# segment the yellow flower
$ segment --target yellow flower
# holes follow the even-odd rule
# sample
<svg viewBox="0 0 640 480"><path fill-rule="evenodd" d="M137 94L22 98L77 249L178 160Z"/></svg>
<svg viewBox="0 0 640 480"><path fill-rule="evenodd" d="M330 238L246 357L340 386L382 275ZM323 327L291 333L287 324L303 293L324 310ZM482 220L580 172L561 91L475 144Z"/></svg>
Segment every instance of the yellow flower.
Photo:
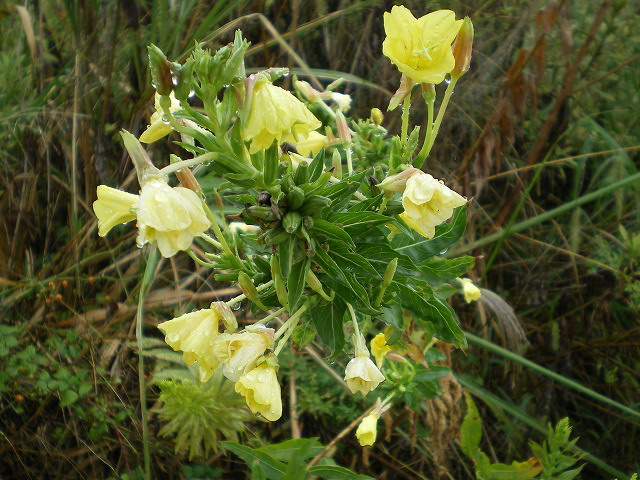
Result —
<svg viewBox="0 0 640 480"><path fill-rule="evenodd" d="M380 333L371 340L371 350L376 361L378 368L382 367L384 360L384 358L391 350L386 341L384 333Z"/></svg>
<svg viewBox="0 0 640 480"><path fill-rule="evenodd" d="M306 157L312 157L318 153L322 148L328 146L328 140L326 136L316 131L310 131L306 139L294 145L299 155Z"/></svg>
<svg viewBox="0 0 640 480"><path fill-rule="evenodd" d="M417 83L430 83L437 84L443 81L445 77L456 66L451 46L462 24L462 20L455 20L455 12L448 10L439 10L416 19L405 6L394 6L390 12L384 12L384 28L387 35L383 43L383 54L389 58L401 72Z"/></svg>
<svg viewBox="0 0 640 480"><path fill-rule="evenodd" d="M372 412L366 417L362 420L356 431L356 436L361 446L371 446L375 443L377 432L377 424L379 417L379 413Z"/></svg>
<svg viewBox="0 0 640 480"><path fill-rule="evenodd" d="M366 347L364 338L361 334L358 336L354 336L355 353L355 357L350 360L345 369L345 381L353 394L360 392L364 397L386 379L370 358L369 353Z"/></svg>
<svg viewBox="0 0 640 480"><path fill-rule="evenodd" d="M469 303L480 300L482 294L480 289L468 278L460 278L459 280L462 286L464 296L466 303Z"/></svg>
<svg viewBox="0 0 640 480"><path fill-rule="evenodd" d="M103 185L97 186L97 199L93 204L93 208L98 220L98 232L99 236L104 237L114 226L134 220L137 216L130 211L134 205L138 202L138 196L116 189Z"/></svg>
<svg viewBox="0 0 640 480"><path fill-rule="evenodd" d="M215 309L204 309L189 313L162 323L158 327L165 335L165 342L176 351L182 351L184 360L187 365L193 365L196 361L201 370L201 381L207 381L218 367L219 362L213 353L212 345L219 334L219 322L222 315Z"/></svg>
<svg viewBox="0 0 640 480"><path fill-rule="evenodd" d="M251 141L250 150L252 154L270 147L274 141L281 142L297 143L306 139L308 134L321 126L321 122L312 114L304 104L289 92L266 81L260 81L254 87L248 119L243 132L245 140Z"/></svg>
<svg viewBox="0 0 640 480"><path fill-rule="evenodd" d="M466 199L447 187L443 182L436 179L430 175L420 171L415 173L407 180L402 199L404 211L400 216L408 226L427 238L432 238L435 233L435 227L447 221L453 214L454 209L465 204Z"/></svg>
<svg viewBox="0 0 640 480"><path fill-rule="evenodd" d="M282 416L282 407L281 392L277 377L276 368L271 365L269 361L265 361L240 377L238 381L235 385L235 391L245 397L248 406L254 414L260 414L269 421L276 421Z"/></svg>
<svg viewBox="0 0 640 480"><path fill-rule="evenodd" d="M253 369L258 359L262 357L266 350L273 347L274 329L263 327L257 327L252 331L245 331L238 333L230 334L224 333L219 336L213 346L213 353L216 357L223 365L223 374L232 381L238 381L243 374L249 370Z"/></svg>
<svg viewBox="0 0 640 480"><path fill-rule="evenodd" d="M168 258L174 255L179 251L189 249L194 237L206 231L211 224L205 213L199 197L195 192L183 187L171 187L163 180L153 179L144 184L138 204L137 213L139 235L137 244L142 245L147 242L156 242L162 256Z"/></svg>
<svg viewBox="0 0 640 480"><path fill-rule="evenodd" d="M168 123L163 120L164 113L160 105L160 96L157 92L155 95L155 110L150 119L150 124L140 137L139 140L144 143L151 143L161 139L170 133L173 129ZM169 109L171 113L181 109L180 103L171 91L170 95L171 105Z"/></svg>

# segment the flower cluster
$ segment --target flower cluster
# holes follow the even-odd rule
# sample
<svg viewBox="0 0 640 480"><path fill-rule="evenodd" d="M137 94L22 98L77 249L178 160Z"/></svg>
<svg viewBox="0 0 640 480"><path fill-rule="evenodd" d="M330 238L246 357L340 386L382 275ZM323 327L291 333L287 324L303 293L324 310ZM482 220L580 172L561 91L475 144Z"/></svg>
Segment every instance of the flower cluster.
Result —
<svg viewBox="0 0 640 480"><path fill-rule="evenodd" d="M157 94L149 125L139 138L124 130L120 135L137 171L139 190L134 194L100 184L94 206L101 238L121 224L137 221L137 245L168 258L184 250L197 265L215 270L217 280L236 283L243 294L159 324L167 344L181 356L200 382L208 382L217 371L229 379L252 412L272 422L282 417L282 399L278 376L278 356L293 338L300 349L313 340L315 332L333 358L350 351L343 378L351 393L365 396L376 389L386 394L363 420L355 433L363 446L375 443L377 419L398 400L417 410L421 401L438 391L437 376L418 373L426 367L414 361L437 340L463 348L466 341L452 310L424 276L425 262L462 236L466 199L422 169L432 147L456 80L470 68L473 28L469 19L457 20L450 10L435 11L417 19L406 8L397 6L383 16L386 35L382 51L402 72L400 86L389 107L403 106L401 135L389 137L381 110L373 108L370 119L355 121L347 117L352 97L337 91L340 80L320 89L294 77L292 92L276 84L289 71L274 67L247 76L243 59L249 45L237 31L234 42L212 53L198 45L183 64L169 61L157 47L149 46L150 69ZM439 281L458 282L467 302L478 299L481 291L463 278L470 263L440 258ZM172 155L168 164L158 169L143 145L178 136L187 159ZM419 126L409 135L411 92L419 83L429 113L423 143L418 152ZM257 320L239 330L231 305L248 304ZM451 77L437 116L434 120L435 86ZM387 327L370 341L375 364L366 345L366 335L382 323ZM418 346L409 339L417 328L427 340ZM450 233L433 245L429 243L443 229ZM210 201L218 203L219 211L211 211ZM200 183L203 173L210 181ZM234 214L224 218L228 207Z"/></svg>

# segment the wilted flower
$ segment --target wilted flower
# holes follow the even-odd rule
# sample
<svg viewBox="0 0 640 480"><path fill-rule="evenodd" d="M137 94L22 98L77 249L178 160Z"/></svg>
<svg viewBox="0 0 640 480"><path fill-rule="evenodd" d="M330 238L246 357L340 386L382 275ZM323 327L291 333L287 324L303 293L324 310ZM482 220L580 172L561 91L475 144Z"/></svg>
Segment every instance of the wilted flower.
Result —
<svg viewBox="0 0 640 480"><path fill-rule="evenodd" d="M304 157L312 157L318 153L322 148L327 147L329 143L328 138L324 135L316 131L310 131L306 139L302 141L295 144L295 148L300 155Z"/></svg>
<svg viewBox="0 0 640 480"><path fill-rule="evenodd" d="M205 381L209 379L219 365L219 361L213 353L212 346L219 333L219 323L221 316L217 309L211 308L192 312L162 323L157 326L165 335L165 342L176 351L182 351L184 360L187 365L193 365L196 361L201 371L201 380Z"/></svg>
<svg viewBox="0 0 640 480"><path fill-rule="evenodd" d="M259 326L255 327L253 331L245 331L238 333L230 334L224 333L219 336L213 346L213 353L220 362L223 363L223 374L232 381L238 381L243 374L253 368L258 360L263 356L266 350L273 347L274 329Z"/></svg>
<svg viewBox="0 0 640 480"><path fill-rule="evenodd" d="M266 359L265 361L243 375L237 382L234 389L245 398L248 406L254 414L260 414L269 421L276 421L282 416L282 403L280 386L278 382L276 367L272 365L271 359Z"/></svg>
<svg viewBox="0 0 640 480"><path fill-rule="evenodd" d="M466 199L447 187L444 183L423 172L416 172L407 181L402 200L404 211L400 216L408 226L427 238L432 238L435 233L435 227L443 223L451 217L455 208L462 206L466 203Z"/></svg>
<svg viewBox="0 0 640 480"><path fill-rule="evenodd" d="M469 303L480 300L482 294L480 289L473 283L473 281L467 278L460 278L459 280L463 289L463 293L466 303Z"/></svg>
<svg viewBox="0 0 640 480"><path fill-rule="evenodd" d="M362 420L358 427L356 431L356 436L361 446L372 446L375 442L377 434L377 424L380 414L374 411Z"/></svg>
<svg viewBox="0 0 640 480"><path fill-rule="evenodd" d="M350 108L352 99L350 95L337 92L328 91L323 93L322 98L327 99L333 101L337 105L339 110L343 112L347 112Z"/></svg>
<svg viewBox="0 0 640 480"><path fill-rule="evenodd" d="M394 6L390 12L384 12L384 28L387 35L383 43L383 54L389 58L398 68L404 74L417 83L432 83L437 84L443 81L445 77L455 66L455 62L451 46L462 24L462 20L455 20L455 12L448 10L439 10L416 19L405 6Z"/></svg>
<svg viewBox="0 0 640 480"><path fill-rule="evenodd" d="M410 167L396 174L386 177L382 182L377 185L378 188L386 192L402 192L405 190L407 182L415 173L420 172L420 170L414 167Z"/></svg>
<svg viewBox="0 0 640 480"><path fill-rule="evenodd" d="M320 127L321 123L308 109L302 102L289 92L266 81L258 81L253 88L250 110L243 132L245 140L251 141L250 150L252 154L270 147L275 140L279 143L285 142L294 143L305 140L310 132Z"/></svg>
<svg viewBox="0 0 640 480"><path fill-rule="evenodd" d="M163 180L153 179L143 185L137 208L138 230L139 228L138 244L142 245L147 242L156 242L162 256L166 258L173 256L179 251L189 249L194 237L206 231L212 225L206 215L199 197L195 192L183 187L171 187Z"/></svg>
<svg viewBox="0 0 640 480"><path fill-rule="evenodd" d="M155 95L155 110L150 119L150 124L144 132L140 135L139 141L145 143L152 143L162 138L171 133L172 129L168 122L163 119L164 113L160 105L160 96L157 92ZM171 105L169 109L171 113L181 109L180 103L171 91L170 97L171 101Z"/></svg>
<svg viewBox="0 0 640 480"><path fill-rule="evenodd" d="M364 396L375 388L386 379L370 358L369 353L366 347L365 340L362 334L354 335L355 357L350 360L345 369L345 380L352 393L360 392Z"/></svg>
<svg viewBox="0 0 640 480"><path fill-rule="evenodd" d="M371 347L372 353L376 361L378 368L381 368L384 361L384 357L392 350L387 343L384 333L378 333L371 341Z"/></svg>
<svg viewBox="0 0 640 480"><path fill-rule="evenodd" d="M466 73L470 67L474 35L474 27L469 17L468 16L463 19L463 23L453 45L453 53L455 60L455 67L451 73L452 77L458 77Z"/></svg>
<svg viewBox="0 0 640 480"><path fill-rule="evenodd" d="M97 186L97 199L93 204L93 208L98 220L98 232L99 236L104 237L114 226L134 220L136 217L135 213L132 213L132 209L138 201L139 196L103 185Z"/></svg>

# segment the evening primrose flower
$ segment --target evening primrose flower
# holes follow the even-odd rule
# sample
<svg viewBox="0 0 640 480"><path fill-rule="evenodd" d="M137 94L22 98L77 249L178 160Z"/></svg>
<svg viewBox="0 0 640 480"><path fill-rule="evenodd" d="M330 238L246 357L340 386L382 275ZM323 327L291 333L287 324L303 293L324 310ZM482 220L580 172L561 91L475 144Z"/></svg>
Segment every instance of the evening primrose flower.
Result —
<svg viewBox="0 0 640 480"><path fill-rule="evenodd" d="M155 95L155 110L150 119L150 124L140 137L139 140L144 143L152 143L168 135L174 129L163 119L164 113L160 105L160 96L157 92ZM181 108L180 102L175 97L173 92L170 93L171 104L169 111L173 113Z"/></svg>
<svg viewBox="0 0 640 480"><path fill-rule="evenodd" d="M223 374L229 379L237 382L244 373L254 368L255 364L264 354L267 349L273 348L274 329L259 326L250 331L245 331L238 333L231 334L223 333L218 337L213 345L213 353L216 357L223 365Z"/></svg>
<svg viewBox="0 0 640 480"><path fill-rule="evenodd" d="M318 153L322 148L327 147L329 143L328 138L324 135L316 131L310 131L306 139L294 145L298 153L299 154L304 157L312 157Z"/></svg>
<svg viewBox="0 0 640 480"><path fill-rule="evenodd" d="M365 340L362 334L354 335L355 357L350 360L345 369L345 380L349 388L353 394L359 392L364 396L375 388L386 379L370 358L369 352L366 346Z"/></svg>
<svg viewBox="0 0 640 480"><path fill-rule="evenodd" d="M387 344L386 339L384 333L378 333L371 341L371 350L376 361L378 368L382 367L384 361L384 357L391 351L391 347Z"/></svg>
<svg viewBox="0 0 640 480"><path fill-rule="evenodd" d="M250 110L243 132L244 140L251 141L250 154L269 148L275 140L279 143L286 142L294 144L305 140L310 132L315 130L321 126L321 122L312 114L304 104L288 91L272 84L268 81L258 81L253 88Z"/></svg>
<svg viewBox="0 0 640 480"><path fill-rule="evenodd" d="M480 299L482 294L480 289L473 283L473 281L467 278L458 278L459 281L462 287L463 291L463 295L467 304L476 301Z"/></svg>
<svg viewBox="0 0 640 480"><path fill-rule="evenodd" d="M361 446L372 446L375 442L377 434L377 424L380 414L374 411L362 420L358 427L356 431L356 436Z"/></svg>
<svg viewBox="0 0 640 480"><path fill-rule="evenodd" d="M98 232L99 236L104 237L114 226L135 220L136 216L132 209L138 201L139 196L103 185L97 186L97 199L93 204L93 208L98 220Z"/></svg>
<svg viewBox="0 0 640 480"><path fill-rule="evenodd" d="M170 187L165 181L158 179L152 179L143 185L136 211L139 231L138 242L139 247L148 242L156 242L162 256L168 258L174 255L179 251L186 250L190 247L194 237L203 233L210 227L211 223L207 217L199 197L195 192L183 187Z"/></svg>
<svg viewBox="0 0 640 480"><path fill-rule="evenodd" d="M451 72L455 65L455 61L451 46L462 24L462 20L456 20L454 11L447 10L439 10L416 19L405 6L394 6L390 12L384 12L384 25L386 37L383 43L383 52L400 71L416 83L430 83L437 84L442 82L447 74Z"/></svg>
<svg viewBox="0 0 640 480"><path fill-rule="evenodd" d="M219 334L219 323L222 317L219 311L213 307L192 312L162 323L158 327L165 335L165 342L175 351L182 351L184 362L190 366L196 362L200 368L202 381L207 381L218 367L219 362L212 350L213 343Z"/></svg>
<svg viewBox="0 0 640 480"><path fill-rule="evenodd" d="M415 173L407 180L402 199L404 211L400 216L408 226L427 238L432 238L435 234L435 227L447 221L453 214L454 209L465 204L466 199L447 187L443 182L438 180L426 173L420 171Z"/></svg>
<svg viewBox="0 0 640 480"><path fill-rule="evenodd" d="M254 414L259 414L269 421L276 421L282 416L282 408L281 391L277 376L276 366L272 365L274 357L270 357L240 377L235 386L235 391L245 397L248 406Z"/></svg>

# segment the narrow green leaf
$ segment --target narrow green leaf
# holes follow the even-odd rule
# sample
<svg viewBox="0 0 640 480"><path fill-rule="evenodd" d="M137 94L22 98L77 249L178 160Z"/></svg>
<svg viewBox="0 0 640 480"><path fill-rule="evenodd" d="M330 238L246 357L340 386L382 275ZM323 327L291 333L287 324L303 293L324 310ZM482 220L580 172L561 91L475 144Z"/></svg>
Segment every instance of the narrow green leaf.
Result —
<svg viewBox="0 0 640 480"><path fill-rule="evenodd" d="M343 229L339 228L329 221L322 219L316 219L312 231L316 235L329 240L335 240L351 246L353 247L354 243L350 235Z"/></svg>
<svg viewBox="0 0 640 480"><path fill-rule="evenodd" d="M438 256L434 256L421 263L419 269L423 276L423 278L431 283L441 283L446 282L458 277L465 275L469 269L475 264L475 258L470 256L466 256L449 259L444 259Z"/></svg>
<svg viewBox="0 0 640 480"><path fill-rule="evenodd" d="M293 265L290 273L287 279L288 298L289 308L289 312L295 312L303 293L306 284L305 277L307 271L310 265L310 259L305 256L305 257Z"/></svg>
<svg viewBox="0 0 640 480"><path fill-rule="evenodd" d="M323 343L329 347L334 355L341 350L345 342L343 326L343 322L347 306L340 298L336 297L332 302L323 302L311 309L311 316L319 336Z"/></svg>
<svg viewBox="0 0 640 480"><path fill-rule="evenodd" d="M476 406L471 396L468 392L465 392L466 409L467 408L465 416L460 428L460 445L462 450L468 457L473 458L476 451L479 447L482 436L482 421Z"/></svg>
<svg viewBox="0 0 640 480"><path fill-rule="evenodd" d="M250 466L254 464L255 461L258 461L264 472L269 480L281 480L286 470L285 465L272 457L268 454L234 442L228 441L224 441L220 443L226 448L238 456Z"/></svg>
<svg viewBox="0 0 640 480"><path fill-rule="evenodd" d="M346 468L334 465L322 465L311 467L308 471L308 473L319 477L326 480L374 480L373 478L365 475L358 474L347 469Z"/></svg>

